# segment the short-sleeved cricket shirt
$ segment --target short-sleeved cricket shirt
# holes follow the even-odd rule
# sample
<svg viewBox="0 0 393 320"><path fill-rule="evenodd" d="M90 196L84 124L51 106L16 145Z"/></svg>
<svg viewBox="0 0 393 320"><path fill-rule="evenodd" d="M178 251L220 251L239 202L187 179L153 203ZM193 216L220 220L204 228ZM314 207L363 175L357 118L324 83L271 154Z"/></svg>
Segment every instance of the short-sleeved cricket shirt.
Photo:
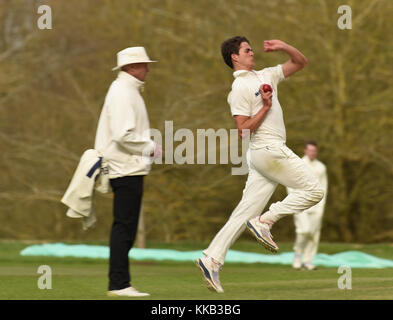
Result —
<svg viewBox="0 0 393 320"><path fill-rule="evenodd" d="M253 117L263 107L263 102L259 90L261 84L269 84L273 89L272 106L260 126L251 134L250 149L257 149L273 142L286 142L286 132L284 122L282 109L278 99L278 92L277 87L280 82L285 79L281 65L276 66L263 69L259 71L238 70L233 73L235 79L232 85L232 89L228 96L228 101L231 110L232 116L239 115Z"/></svg>

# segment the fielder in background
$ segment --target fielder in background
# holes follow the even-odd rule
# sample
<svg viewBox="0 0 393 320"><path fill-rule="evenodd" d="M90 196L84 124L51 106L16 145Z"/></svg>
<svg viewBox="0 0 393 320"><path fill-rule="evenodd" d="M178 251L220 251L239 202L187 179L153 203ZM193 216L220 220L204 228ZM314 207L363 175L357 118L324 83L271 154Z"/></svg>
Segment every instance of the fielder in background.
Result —
<svg viewBox="0 0 393 320"><path fill-rule="evenodd" d="M326 166L322 162L317 159L318 151L318 147L315 141L310 140L305 142L304 157L302 158L317 176L320 183L324 191L324 197L318 204L300 213L296 213L294 216L294 221L296 229L296 238L294 246L295 255L293 263L293 268L298 269L313 270L316 268L312 263L313 259L317 252L319 243L323 215L325 206L328 187L328 182ZM294 191L293 189L287 188L288 194Z"/></svg>

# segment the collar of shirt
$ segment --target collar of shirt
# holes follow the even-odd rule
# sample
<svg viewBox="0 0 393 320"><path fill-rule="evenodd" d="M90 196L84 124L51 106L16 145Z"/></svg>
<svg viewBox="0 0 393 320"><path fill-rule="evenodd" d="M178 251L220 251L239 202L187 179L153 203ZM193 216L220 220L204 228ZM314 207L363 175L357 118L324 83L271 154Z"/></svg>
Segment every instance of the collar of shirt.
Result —
<svg viewBox="0 0 393 320"><path fill-rule="evenodd" d="M121 70L118 74L118 79L123 79L128 83L134 87L135 87L141 91L142 93L144 89L144 82L139 80L133 76L126 72L122 71Z"/></svg>
<svg viewBox="0 0 393 320"><path fill-rule="evenodd" d="M246 70L238 70L234 72L233 71L233 76L236 78L242 75L245 75L252 72L256 72L253 70L252 71Z"/></svg>
<svg viewBox="0 0 393 320"><path fill-rule="evenodd" d="M307 163L312 164L317 163L317 162L316 160L318 159L311 160L307 155L304 155L302 159L306 161Z"/></svg>

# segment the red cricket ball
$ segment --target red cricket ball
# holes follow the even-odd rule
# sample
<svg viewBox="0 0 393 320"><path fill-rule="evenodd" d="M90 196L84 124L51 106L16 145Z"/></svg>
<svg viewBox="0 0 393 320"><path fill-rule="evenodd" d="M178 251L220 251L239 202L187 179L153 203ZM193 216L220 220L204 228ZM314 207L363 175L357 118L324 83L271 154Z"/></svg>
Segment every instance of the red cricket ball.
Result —
<svg viewBox="0 0 393 320"><path fill-rule="evenodd" d="M263 84L262 90L265 92L270 92L268 91L272 92L273 91L272 87L268 84Z"/></svg>

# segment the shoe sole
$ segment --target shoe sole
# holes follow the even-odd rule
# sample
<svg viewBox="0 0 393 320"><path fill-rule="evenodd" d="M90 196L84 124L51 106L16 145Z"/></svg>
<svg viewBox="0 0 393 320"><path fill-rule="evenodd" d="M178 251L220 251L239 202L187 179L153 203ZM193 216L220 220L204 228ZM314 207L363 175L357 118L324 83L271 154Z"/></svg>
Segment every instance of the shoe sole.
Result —
<svg viewBox="0 0 393 320"><path fill-rule="evenodd" d="M150 294L148 295L139 295L135 296L123 295L119 295L111 292L107 292L107 296L112 297L134 297L136 298L141 297L145 297L150 296Z"/></svg>
<svg viewBox="0 0 393 320"><path fill-rule="evenodd" d="M255 229L248 221L247 224L248 229L254 236L257 240L264 248L273 253L277 253L278 252L278 248L272 247L269 243L259 236L258 232Z"/></svg>
<svg viewBox="0 0 393 320"><path fill-rule="evenodd" d="M223 293L217 290L217 289L210 279L206 276L206 271L208 274L208 272L203 265L200 264L200 259L195 260L196 267L198 267L202 274L203 279L204 279L207 284L208 289L213 292L219 293Z"/></svg>

